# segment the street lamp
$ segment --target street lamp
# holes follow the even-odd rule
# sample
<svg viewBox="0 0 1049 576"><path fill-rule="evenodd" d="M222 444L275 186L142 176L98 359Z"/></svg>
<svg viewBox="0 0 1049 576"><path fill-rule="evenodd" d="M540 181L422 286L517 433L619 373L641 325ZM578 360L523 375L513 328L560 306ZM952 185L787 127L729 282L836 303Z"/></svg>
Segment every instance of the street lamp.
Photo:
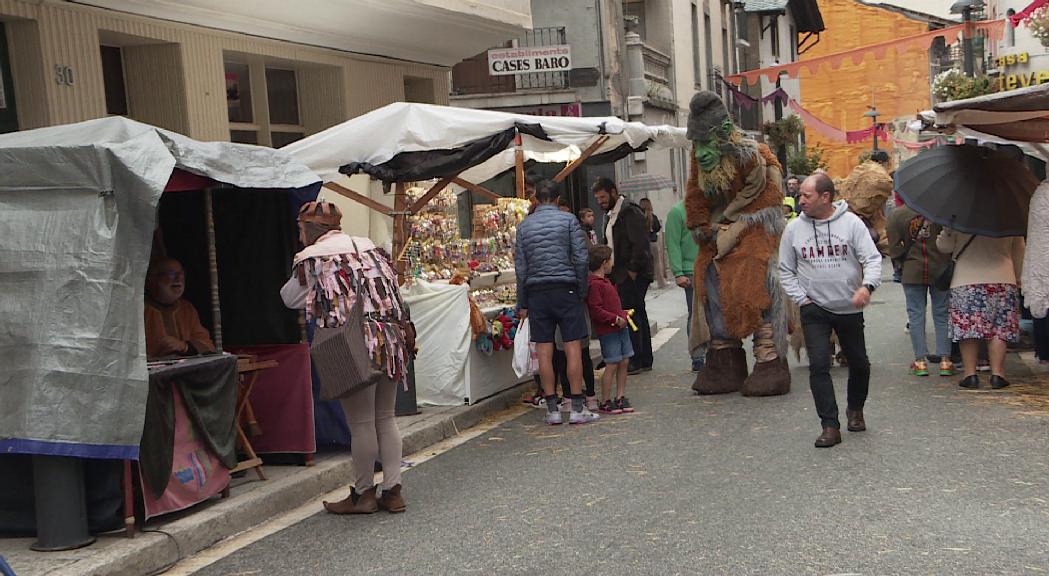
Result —
<svg viewBox="0 0 1049 576"><path fill-rule="evenodd" d="M872 126L873 144L872 151L875 152L879 150L878 145L878 132L877 117L880 115L875 106L868 106L869 110L862 115L871 118Z"/></svg>
<svg viewBox="0 0 1049 576"><path fill-rule="evenodd" d="M963 21L966 25L963 32L963 70L966 76L971 77L975 76L971 31L969 24L972 20L972 11L984 8L984 0L955 0L950 9L951 14L961 14Z"/></svg>

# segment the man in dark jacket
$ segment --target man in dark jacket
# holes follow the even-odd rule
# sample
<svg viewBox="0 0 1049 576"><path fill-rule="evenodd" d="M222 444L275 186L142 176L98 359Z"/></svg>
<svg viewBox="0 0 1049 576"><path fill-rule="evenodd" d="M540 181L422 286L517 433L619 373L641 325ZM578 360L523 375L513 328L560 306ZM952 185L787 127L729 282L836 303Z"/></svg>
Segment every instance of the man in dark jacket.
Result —
<svg viewBox="0 0 1049 576"><path fill-rule="evenodd" d="M581 424L596 420L597 416L585 408L582 390L581 340L589 338L589 328L584 311L588 282L588 252L586 239L578 220L571 214L558 209L560 190L556 183L546 180L536 184L537 208L518 225L515 252L515 269L521 318L529 318L531 341L536 344L540 368L540 378L548 411L544 422L556 426L562 423L556 395L553 359L555 344L555 330L559 327L564 346L572 404L570 424Z"/></svg>
<svg viewBox="0 0 1049 576"><path fill-rule="evenodd" d="M629 373L651 370L653 362L650 325L647 315L645 299L649 285L653 279L653 261L650 246L647 221L644 212L639 206L620 195L615 184L609 178L599 178L592 187L592 192L600 207L606 214L605 243L613 248L613 269L610 277L617 287L624 309L634 309L633 319L639 330L630 332L635 355L632 360Z"/></svg>
<svg viewBox="0 0 1049 576"><path fill-rule="evenodd" d="M947 267L950 257L937 249L935 240L941 230L940 226L930 222L908 206L899 206L894 209L887 224L889 255L895 264L901 265L901 279L905 295L914 359L911 365L911 374L918 376L929 376L928 359L939 363L939 374L944 377L954 375L954 367L950 357L951 344L948 332L948 309L949 291L936 288L934 283ZM932 314L936 337L936 357L929 356L925 330L927 297L932 303Z"/></svg>

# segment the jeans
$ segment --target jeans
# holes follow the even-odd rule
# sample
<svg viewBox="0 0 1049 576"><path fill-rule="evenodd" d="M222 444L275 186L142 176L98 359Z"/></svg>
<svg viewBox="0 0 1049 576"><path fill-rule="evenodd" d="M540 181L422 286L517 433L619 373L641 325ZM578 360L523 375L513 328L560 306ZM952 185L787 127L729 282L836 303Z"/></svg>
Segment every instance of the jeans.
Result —
<svg viewBox="0 0 1049 576"><path fill-rule="evenodd" d="M651 329L646 309L645 299L649 286L649 281L641 278L634 280L627 277L617 287L623 308L627 310L634 309L633 321L638 326L638 331L631 330L630 335L635 355L631 362L631 366L648 368L653 365L653 354L651 340Z"/></svg>
<svg viewBox="0 0 1049 576"><path fill-rule="evenodd" d="M910 329L910 336L915 359L925 359L929 356L926 338L926 319L927 293L932 302L932 315L936 338L935 342L937 355L944 359L951 355L951 344L948 332L948 313L949 291L939 290L932 286L927 286L923 284L903 284Z"/></svg>
<svg viewBox="0 0 1049 576"><path fill-rule="evenodd" d="M689 339L691 335L691 328L693 309L693 287L691 284L688 286L683 288L685 295L687 310L687 317L686 332ZM692 358L692 367L694 370L702 368L705 360L701 354Z"/></svg>
<svg viewBox="0 0 1049 576"><path fill-rule="evenodd" d="M802 306L800 313L806 348L809 359L810 385L817 412L823 427L840 428L836 398L830 371L831 365L831 332L837 333L839 344L848 362L848 409L859 410L864 407L868 394L870 375L870 365L865 346L863 313L837 315L831 313L814 304Z"/></svg>

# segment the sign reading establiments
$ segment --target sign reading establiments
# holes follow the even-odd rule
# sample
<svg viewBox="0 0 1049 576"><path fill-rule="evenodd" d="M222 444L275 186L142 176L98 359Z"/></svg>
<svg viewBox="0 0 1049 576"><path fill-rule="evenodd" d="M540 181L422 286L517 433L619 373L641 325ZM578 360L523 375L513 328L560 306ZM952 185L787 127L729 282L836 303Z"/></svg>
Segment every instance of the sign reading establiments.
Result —
<svg viewBox="0 0 1049 576"><path fill-rule="evenodd" d="M488 64L489 74L494 76L551 72L563 72L572 70L571 59L571 45L553 45L549 46L523 47L499 49L492 49L488 51Z"/></svg>

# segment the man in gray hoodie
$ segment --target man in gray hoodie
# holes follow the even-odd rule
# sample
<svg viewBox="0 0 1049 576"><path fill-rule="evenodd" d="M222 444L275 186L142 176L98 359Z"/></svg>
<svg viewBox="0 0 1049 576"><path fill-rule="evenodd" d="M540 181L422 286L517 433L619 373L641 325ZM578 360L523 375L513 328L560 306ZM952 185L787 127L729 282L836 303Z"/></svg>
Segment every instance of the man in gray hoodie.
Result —
<svg viewBox="0 0 1049 576"><path fill-rule="evenodd" d="M862 220L849 211L846 201L835 201L834 184L826 174L817 174L807 178L801 185L799 203L802 214L787 225L780 242L779 275L784 291L800 308L801 321L809 360L810 385L823 431L815 443L815 447L831 447L841 442L840 425L833 383L830 375L831 357L831 333L836 333L849 366L847 424L850 431L866 430L863 411L869 387L870 367L865 344L863 310L869 303L871 295L879 285L882 272L881 255Z"/></svg>

